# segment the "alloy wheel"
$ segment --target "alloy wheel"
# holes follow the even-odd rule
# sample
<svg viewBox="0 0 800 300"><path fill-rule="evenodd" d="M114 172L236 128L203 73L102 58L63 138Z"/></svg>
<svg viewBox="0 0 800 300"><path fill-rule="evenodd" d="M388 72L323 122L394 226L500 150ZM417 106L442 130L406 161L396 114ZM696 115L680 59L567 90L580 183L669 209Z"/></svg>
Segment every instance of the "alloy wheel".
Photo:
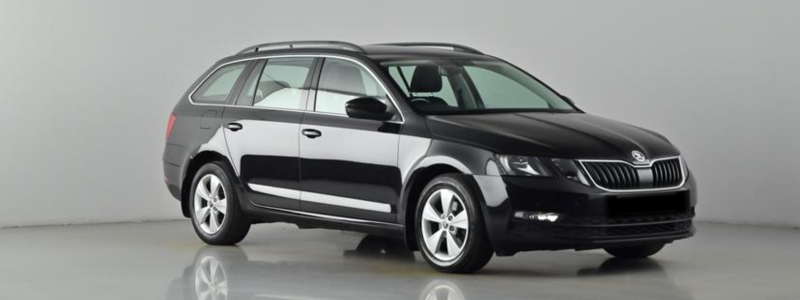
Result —
<svg viewBox="0 0 800 300"><path fill-rule="evenodd" d="M422 213L420 227L425 246L430 254L443 265L451 263L461 256L464 250L469 234L469 217L464 202L456 192L447 188L441 188L432 193L425 201Z"/></svg>
<svg viewBox="0 0 800 300"><path fill-rule="evenodd" d="M215 174L207 174L200 179L195 189L194 202L194 217L201 230L207 234L214 234L219 231L224 221L225 216L227 213L227 194L221 180Z"/></svg>

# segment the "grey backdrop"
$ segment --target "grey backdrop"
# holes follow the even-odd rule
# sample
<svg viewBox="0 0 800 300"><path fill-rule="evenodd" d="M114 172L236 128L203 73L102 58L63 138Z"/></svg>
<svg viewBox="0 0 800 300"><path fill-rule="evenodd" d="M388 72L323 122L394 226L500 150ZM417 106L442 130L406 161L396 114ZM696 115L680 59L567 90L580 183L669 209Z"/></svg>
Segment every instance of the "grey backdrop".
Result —
<svg viewBox="0 0 800 300"><path fill-rule="evenodd" d="M2 106L0 146L0 226L169 219L179 217L179 204L169 196L162 181L161 156L165 125L171 108L192 81L215 60L258 42L304 39L336 39L362 43L401 41L443 41L465 43L520 65L576 101L586 111L650 128L663 133L682 149L700 185L700 220L800 225L800 176L798 102L800 35L800 1L651 1L629 0L581 1L489 1L481 4L462 1L249 1L4 1L0 3L0 99Z"/></svg>

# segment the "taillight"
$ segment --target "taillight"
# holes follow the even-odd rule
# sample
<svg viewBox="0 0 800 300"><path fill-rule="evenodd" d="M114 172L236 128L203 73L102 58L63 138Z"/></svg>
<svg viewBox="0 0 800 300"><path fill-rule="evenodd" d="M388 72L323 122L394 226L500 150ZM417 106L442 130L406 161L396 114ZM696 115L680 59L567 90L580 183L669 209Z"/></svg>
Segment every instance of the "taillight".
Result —
<svg viewBox="0 0 800 300"><path fill-rule="evenodd" d="M166 140L169 140L170 135L174 124L176 120L176 116L173 114L171 114L169 118L166 130Z"/></svg>

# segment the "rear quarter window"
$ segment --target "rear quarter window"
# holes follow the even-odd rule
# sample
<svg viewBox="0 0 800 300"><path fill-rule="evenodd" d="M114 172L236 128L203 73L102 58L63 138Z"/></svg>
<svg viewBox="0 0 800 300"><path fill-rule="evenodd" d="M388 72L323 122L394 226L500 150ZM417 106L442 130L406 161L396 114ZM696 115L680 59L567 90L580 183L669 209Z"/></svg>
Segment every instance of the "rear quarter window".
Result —
<svg viewBox="0 0 800 300"><path fill-rule="evenodd" d="M237 81L243 72L246 66L246 63L238 63L225 66L217 70L202 83L191 97L193 102L197 103L214 104L225 104Z"/></svg>

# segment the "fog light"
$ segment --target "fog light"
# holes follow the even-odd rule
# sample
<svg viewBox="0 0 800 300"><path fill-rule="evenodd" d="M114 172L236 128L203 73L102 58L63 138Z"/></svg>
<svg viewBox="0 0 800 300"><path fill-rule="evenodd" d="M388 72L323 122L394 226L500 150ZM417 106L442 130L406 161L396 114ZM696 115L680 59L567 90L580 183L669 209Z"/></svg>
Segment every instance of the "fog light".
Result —
<svg viewBox="0 0 800 300"><path fill-rule="evenodd" d="M515 218L537 221L543 221L554 222L558 220L560 216L559 214L550 212L535 212L517 211L514 215Z"/></svg>

